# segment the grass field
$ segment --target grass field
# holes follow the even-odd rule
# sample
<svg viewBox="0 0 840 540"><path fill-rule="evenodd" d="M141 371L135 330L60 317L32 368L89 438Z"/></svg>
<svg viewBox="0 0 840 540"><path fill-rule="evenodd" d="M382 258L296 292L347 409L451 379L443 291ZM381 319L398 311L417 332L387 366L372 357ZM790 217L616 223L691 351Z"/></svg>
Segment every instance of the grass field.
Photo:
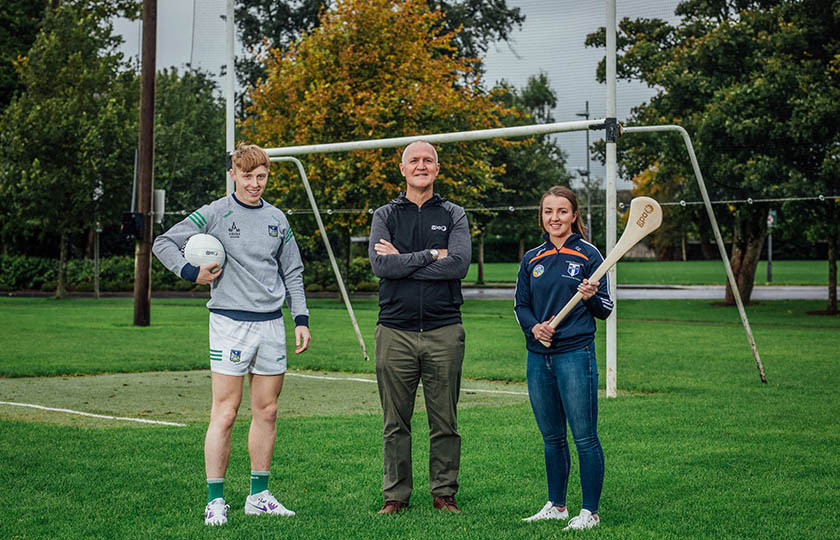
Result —
<svg viewBox="0 0 840 540"><path fill-rule="evenodd" d="M460 423L463 445L460 502L464 515L441 515L432 509L426 476L428 430L421 407L414 422L415 491L409 511L399 516L381 516L381 420L372 363L363 360L342 304L333 300L311 300L313 349L293 359L280 402L281 416L271 486L282 502L299 513L294 519L252 518L241 511L248 488L247 405L236 427L225 496L232 507L228 527L209 531L203 524L203 441L209 397L206 351L207 311L200 299L153 300L151 327L133 327L131 299L0 299L0 400L186 424L180 428L92 418L0 404L0 478L7 513L0 522L0 538L454 538L564 538L559 522L527 524L518 519L539 510L546 497L541 441L524 392L524 352L509 301L470 301L463 307L467 341ZM702 301L626 301L619 306L618 399L601 400L599 428L607 462L600 528L584 533L588 538L836 538L840 521L835 508L840 486L840 403L837 399L840 318L808 315L825 307L821 301L762 302L747 308L769 382L761 386L736 310ZM354 300L354 308L372 355L376 301ZM573 513L581 506L575 467L567 501ZM597 337L599 364L603 373L603 327Z"/></svg>
<svg viewBox="0 0 840 540"><path fill-rule="evenodd" d="M617 264L617 279L619 284L695 285L722 285L727 281L723 264L719 259L709 261L622 261ZM784 260L773 262L772 282L767 282L766 261L760 261L756 270L754 284L759 285L828 285L828 261L790 261ZM496 283L515 283L519 265L518 263L486 263L485 268L485 282ZM464 282L474 282L477 278L477 265L473 263Z"/></svg>

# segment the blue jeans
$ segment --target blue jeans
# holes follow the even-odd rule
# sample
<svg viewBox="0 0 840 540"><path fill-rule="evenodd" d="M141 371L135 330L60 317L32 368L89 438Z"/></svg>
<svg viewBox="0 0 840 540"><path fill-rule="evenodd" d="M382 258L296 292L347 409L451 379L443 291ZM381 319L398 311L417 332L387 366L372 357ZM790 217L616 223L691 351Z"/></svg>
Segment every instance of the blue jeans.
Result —
<svg viewBox="0 0 840 540"><path fill-rule="evenodd" d="M593 343L583 349L559 354L541 354L528 351L527 364L527 382L531 406L544 441L544 447L549 500L557 506L565 506L570 467L570 455L567 443L566 426L567 420L572 432L580 463L580 477L582 492L582 507L597 514L604 476L604 458L597 432L597 401L598 373Z"/></svg>

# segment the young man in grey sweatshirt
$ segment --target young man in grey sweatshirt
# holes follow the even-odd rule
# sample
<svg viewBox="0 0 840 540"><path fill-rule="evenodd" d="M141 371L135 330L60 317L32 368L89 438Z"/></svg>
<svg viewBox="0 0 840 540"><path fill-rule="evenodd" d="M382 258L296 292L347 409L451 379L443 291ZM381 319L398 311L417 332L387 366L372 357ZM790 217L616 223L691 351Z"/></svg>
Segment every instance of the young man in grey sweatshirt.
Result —
<svg viewBox="0 0 840 540"><path fill-rule="evenodd" d="M231 176L235 184L235 192L200 208L154 240L153 252L168 269L185 279L201 284L210 284L209 358L212 381L212 409L205 441L205 464L208 488L208 501L205 511L205 524L224 525L227 521L227 508L224 497L224 479L230 455L232 429L242 397L244 376L249 378L252 415L248 442L251 464L251 494L246 498L245 513L291 516L295 513L284 507L267 488L276 435L277 400L281 391L287 366L285 336L281 307L285 300L295 323L295 353L300 354L309 347L310 337L302 274L303 265L293 233L283 212L261 199L269 173L270 159L263 149L253 145L241 145L232 156ZM198 233L210 234L220 240L226 252L226 262L221 270L213 262L197 268L186 261L181 249L189 238Z"/></svg>

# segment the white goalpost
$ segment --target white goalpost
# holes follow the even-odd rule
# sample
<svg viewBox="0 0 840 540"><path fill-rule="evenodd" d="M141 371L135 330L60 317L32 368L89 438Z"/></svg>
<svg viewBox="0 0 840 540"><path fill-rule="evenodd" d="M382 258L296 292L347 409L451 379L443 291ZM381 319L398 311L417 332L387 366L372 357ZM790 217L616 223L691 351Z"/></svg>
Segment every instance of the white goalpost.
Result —
<svg viewBox="0 0 840 540"><path fill-rule="evenodd" d="M576 121L471 131L433 134L291 147L265 148L272 161L295 161L305 187L345 303L365 358L367 358L366 348L321 219L319 211L301 161L291 157L299 155L355 151L368 149L401 147L417 140L424 140L434 144L473 141L585 130L618 129L617 125L612 125L606 118L587 121ZM726 271L729 283L735 297L742 323L745 329L762 382L766 382L765 376L748 320L737 286L699 166L688 134L681 126L668 125L662 126L629 127L624 129L624 133L639 133L663 131L676 131L682 134L695 174ZM607 368L606 397L617 397L617 371L613 355L611 367L607 357ZM614 247L616 214L607 210L608 224L612 215L612 246L607 245L607 253ZM607 349L617 350L616 334L607 332ZM610 278L610 291L617 306L615 276ZM611 318L615 318L615 309ZM615 198L613 187L613 203Z"/></svg>
<svg viewBox="0 0 840 540"><path fill-rule="evenodd" d="M368 359L367 350L317 206L302 163L294 156L400 147L421 139L435 144L530 136L534 135L589 130L605 130L606 148L606 251L610 252L615 245L617 218L616 183L617 164L616 143L620 130L616 116L616 0L606 0L606 59L607 75L606 118L592 120L563 122L461 132L444 133L286 147L265 148L272 162L289 161L296 165L311 205L345 304L364 357ZM623 133L644 133L666 131L678 131L683 137L703 199L727 275L762 383L766 383L764 372L742 301L689 135L682 127L674 125L659 126L637 126L624 128ZM606 397L617 397L617 324L616 320L617 298L617 284L616 271L614 266L608 273L609 288L616 308L607 320L606 343ZM233 123L233 17L232 0L228 0L228 76L230 81L227 87L228 110L227 125L231 135ZM232 134L227 146L232 150Z"/></svg>

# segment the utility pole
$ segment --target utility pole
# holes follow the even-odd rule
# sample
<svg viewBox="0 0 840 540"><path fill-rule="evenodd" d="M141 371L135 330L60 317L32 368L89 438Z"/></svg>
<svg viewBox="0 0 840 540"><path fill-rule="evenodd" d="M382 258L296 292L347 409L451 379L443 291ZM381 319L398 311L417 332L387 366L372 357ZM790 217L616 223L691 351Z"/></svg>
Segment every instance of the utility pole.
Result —
<svg viewBox="0 0 840 540"><path fill-rule="evenodd" d="M587 195L587 217L586 232L591 242L593 236L591 226L591 191L590 160L589 151L590 147L589 132L588 128L585 132L586 138L586 168L585 172L579 168L578 171L579 175L587 177L584 186L585 186ZM586 107L584 112L580 113L576 113L576 116L584 117L588 121L590 117L589 102L588 99L585 103Z"/></svg>
<svg viewBox="0 0 840 540"><path fill-rule="evenodd" d="M142 58L138 158L138 212L142 218L142 230L138 232L135 245L134 319L134 326L150 326L151 268L152 222L151 216L152 206L154 151L155 82L156 68L156 26L157 0L144 0L142 22Z"/></svg>

